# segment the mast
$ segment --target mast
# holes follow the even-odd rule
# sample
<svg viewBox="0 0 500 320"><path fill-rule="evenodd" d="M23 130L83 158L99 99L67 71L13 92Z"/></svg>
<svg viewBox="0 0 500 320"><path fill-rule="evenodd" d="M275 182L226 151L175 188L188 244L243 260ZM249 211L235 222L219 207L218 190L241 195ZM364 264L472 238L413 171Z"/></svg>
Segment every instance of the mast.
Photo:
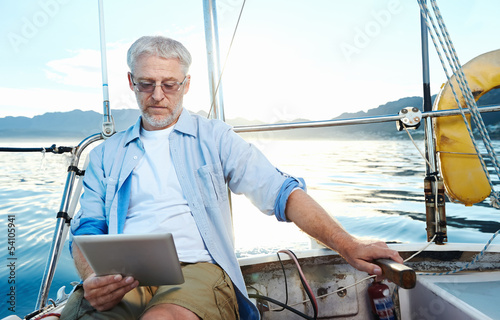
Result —
<svg viewBox="0 0 500 320"><path fill-rule="evenodd" d="M447 240L444 186L442 179L439 175L436 158L436 150L434 141L433 124L432 117L425 117L424 122L425 152L426 158L426 175L424 181L424 188L426 209L427 241L434 239L435 244L444 244ZM423 108L424 112L432 112L432 106L430 86L428 44L428 35L429 31L423 11L420 16L421 30L422 69L423 83Z"/></svg>
<svg viewBox="0 0 500 320"><path fill-rule="evenodd" d="M107 63L106 45L105 34L104 14L103 7L103 0L98 0L99 8L99 22L100 38L101 60L101 65L103 88L103 113L102 134L104 138L109 138L115 133L115 129L113 120L111 115L110 108L108 86Z"/></svg>
<svg viewBox="0 0 500 320"><path fill-rule="evenodd" d="M225 119L222 92L221 74L220 55L219 45L218 26L216 7L216 0L203 0L204 20L205 32L207 55L207 59L211 105L210 113L212 118L218 119L224 121Z"/></svg>

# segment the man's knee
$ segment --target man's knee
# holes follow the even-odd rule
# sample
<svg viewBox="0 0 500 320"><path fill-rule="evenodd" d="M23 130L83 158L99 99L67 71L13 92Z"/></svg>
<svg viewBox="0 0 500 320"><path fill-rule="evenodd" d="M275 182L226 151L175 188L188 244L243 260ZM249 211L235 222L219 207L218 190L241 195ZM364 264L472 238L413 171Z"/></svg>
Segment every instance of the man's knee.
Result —
<svg viewBox="0 0 500 320"><path fill-rule="evenodd" d="M147 310L141 318L141 320L153 320L157 319L172 320L177 319L196 320L200 319L196 314L189 310L183 307L173 304L159 304Z"/></svg>

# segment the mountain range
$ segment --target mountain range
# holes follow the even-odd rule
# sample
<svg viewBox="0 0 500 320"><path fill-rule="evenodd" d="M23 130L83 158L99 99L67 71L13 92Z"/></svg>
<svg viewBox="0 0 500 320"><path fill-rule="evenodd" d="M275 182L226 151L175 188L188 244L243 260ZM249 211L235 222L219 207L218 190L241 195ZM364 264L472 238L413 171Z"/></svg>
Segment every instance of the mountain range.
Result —
<svg viewBox="0 0 500 320"><path fill-rule="evenodd" d="M102 120L102 115L93 111L74 110L67 112L52 112L30 118L26 117L9 117L0 118L0 138L66 137L82 139L87 136L100 131ZM241 135L251 137L285 139L343 139L406 138L406 132L397 132L395 122L385 123L316 128L289 130L255 133L245 133ZM398 114L400 110L406 107L416 107L422 110L422 97L405 97L368 110L351 113L344 113L334 119L343 119ZM123 130L136 122L140 113L138 109L118 109L112 111L117 131ZM492 138L500 139L500 112L483 113L484 122L489 127ZM478 102L478 106L495 105L500 105L500 89L495 89L484 95ZM264 124L264 122L248 120L241 118L225 120L231 125L238 126ZM420 136L423 132L422 126L413 133ZM296 119L290 122L297 122L308 121L307 119ZM197 113L206 116L206 112L201 111Z"/></svg>

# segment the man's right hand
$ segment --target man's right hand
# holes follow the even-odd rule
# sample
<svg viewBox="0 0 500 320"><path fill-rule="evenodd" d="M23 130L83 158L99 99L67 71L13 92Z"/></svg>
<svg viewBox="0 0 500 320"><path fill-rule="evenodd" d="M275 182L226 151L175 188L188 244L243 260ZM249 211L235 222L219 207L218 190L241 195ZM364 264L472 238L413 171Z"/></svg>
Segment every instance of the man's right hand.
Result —
<svg viewBox="0 0 500 320"><path fill-rule="evenodd" d="M85 299L98 311L105 311L110 309L117 305L127 293L135 288L139 285L138 281L131 277L124 277L120 275L110 275L97 277L94 273L87 277L83 283L84 295Z"/></svg>

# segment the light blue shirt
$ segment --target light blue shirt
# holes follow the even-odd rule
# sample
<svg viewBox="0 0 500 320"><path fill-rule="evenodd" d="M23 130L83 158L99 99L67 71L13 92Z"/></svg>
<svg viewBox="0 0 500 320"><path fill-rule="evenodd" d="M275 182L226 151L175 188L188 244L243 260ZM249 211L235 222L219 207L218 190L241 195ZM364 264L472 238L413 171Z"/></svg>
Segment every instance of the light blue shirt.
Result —
<svg viewBox="0 0 500 320"><path fill-rule="evenodd" d="M259 319L257 308L248 300L243 277L234 250L234 242L230 208L226 183L235 194L245 194L259 210L268 215L275 215L279 221L286 221L285 208L289 194L297 187L305 189L305 185L302 179L289 176L276 169L257 148L246 142L222 121L206 119L196 115L191 115L184 108L169 138L173 164L183 191L209 253L217 264L226 271L236 286L241 319ZM71 222L71 235L96 234L118 234L123 232L130 198L132 172L145 152L140 137L141 117L136 124L125 131L116 134L90 152L90 162L84 176L84 192L80 201L81 208Z"/></svg>

